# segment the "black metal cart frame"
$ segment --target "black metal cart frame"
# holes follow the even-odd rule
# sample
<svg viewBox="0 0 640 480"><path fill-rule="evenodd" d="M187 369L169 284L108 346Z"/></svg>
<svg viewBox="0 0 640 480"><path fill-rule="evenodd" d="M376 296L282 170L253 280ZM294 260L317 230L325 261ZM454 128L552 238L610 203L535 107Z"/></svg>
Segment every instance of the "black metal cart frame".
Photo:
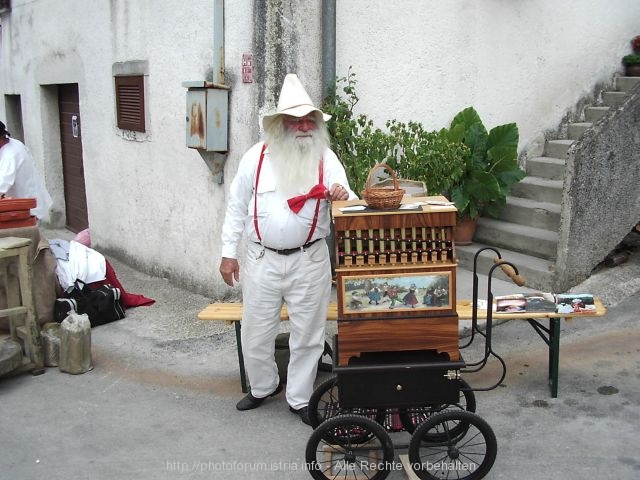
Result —
<svg viewBox="0 0 640 480"><path fill-rule="evenodd" d="M517 268L508 262L500 261L490 269L488 276L488 304L485 332L480 329L478 323L478 281L475 257L474 263L472 331L470 340L459 349L468 348L479 334L485 341L483 357L478 361L469 363L462 359L451 361L448 354L429 350L377 352L362 352L360 356L351 358L348 365L339 365L339 334L334 339L333 371L337 377L321 384L314 392L309 403L310 421L315 430L308 442L305 454L310 473L316 479L352 478L350 469L362 471L361 477L354 474L353 478L384 479L388 474L388 462L393 460L393 444L386 430L398 431L387 425L386 418L394 412L401 419L402 429L412 435L409 444L395 444L396 448L408 448L410 467L422 479L440 478L441 472L430 471L431 458L454 462L464 459L477 470L470 472L456 472L456 477L470 480L483 478L490 470L496 457L497 443L491 427L475 413L475 399L471 392L492 390L502 383L506 375L506 363L492 348L492 307L491 278L495 268L500 267L515 279L519 278ZM484 368L490 357L496 358L502 366L502 373L494 385L473 389L461 379L461 373L474 373ZM366 453L373 448L384 461L384 467L364 470L362 465L371 460ZM463 390L467 396L461 401Z"/></svg>

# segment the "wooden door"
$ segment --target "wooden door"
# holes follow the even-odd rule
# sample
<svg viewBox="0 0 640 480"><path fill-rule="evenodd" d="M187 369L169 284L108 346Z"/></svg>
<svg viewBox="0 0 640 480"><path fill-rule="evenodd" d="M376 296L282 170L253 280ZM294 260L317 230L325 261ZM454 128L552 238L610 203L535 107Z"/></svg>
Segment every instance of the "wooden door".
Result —
<svg viewBox="0 0 640 480"><path fill-rule="evenodd" d="M73 232L78 232L88 227L88 216L84 175L81 124L79 109L79 97L77 84L63 84L58 86L58 93L63 177L66 217L66 227Z"/></svg>

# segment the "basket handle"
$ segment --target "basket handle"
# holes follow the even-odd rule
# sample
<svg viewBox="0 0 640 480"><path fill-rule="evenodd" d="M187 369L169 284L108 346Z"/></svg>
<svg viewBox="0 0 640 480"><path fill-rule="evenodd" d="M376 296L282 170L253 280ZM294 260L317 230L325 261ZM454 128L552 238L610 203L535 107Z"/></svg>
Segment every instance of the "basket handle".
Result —
<svg viewBox="0 0 640 480"><path fill-rule="evenodd" d="M393 181L393 186L394 190L399 190L398 180L396 173L388 164L384 163L380 163L371 168L367 179L366 188L368 190L370 186L371 179L372 173L378 168L382 168L386 170L391 174Z"/></svg>

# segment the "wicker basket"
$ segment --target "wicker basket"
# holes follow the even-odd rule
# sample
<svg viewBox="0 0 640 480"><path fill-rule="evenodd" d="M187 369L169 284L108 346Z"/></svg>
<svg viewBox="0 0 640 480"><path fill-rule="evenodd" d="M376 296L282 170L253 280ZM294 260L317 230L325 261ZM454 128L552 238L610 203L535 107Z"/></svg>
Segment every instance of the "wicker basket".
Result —
<svg viewBox="0 0 640 480"><path fill-rule="evenodd" d="M365 189L362 193L362 197L370 208L382 210L397 209L401 204L403 196L405 193L405 189L399 189L397 176L394 170L386 164L382 163L375 166L370 170ZM377 187L371 186L371 177L374 171L379 168L383 168L391 174L393 182L393 187Z"/></svg>

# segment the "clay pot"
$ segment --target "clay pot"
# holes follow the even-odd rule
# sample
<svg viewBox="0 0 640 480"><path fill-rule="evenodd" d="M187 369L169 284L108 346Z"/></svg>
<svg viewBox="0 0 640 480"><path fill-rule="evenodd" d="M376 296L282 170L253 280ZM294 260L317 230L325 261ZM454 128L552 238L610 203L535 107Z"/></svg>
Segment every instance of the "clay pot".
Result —
<svg viewBox="0 0 640 480"><path fill-rule="evenodd" d="M475 233L477 225L477 219L472 219L468 217L463 218L458 218L455 230L454 237L454 241L456 245L464 246L472 244L473 237Z"/></svg>
<svg viewBox="0 0 640 480"><path fill-rule="evenodd" d="M625 65L625 76L632 77L640 77L640 64L633 64L629 65Z"/></svg>

